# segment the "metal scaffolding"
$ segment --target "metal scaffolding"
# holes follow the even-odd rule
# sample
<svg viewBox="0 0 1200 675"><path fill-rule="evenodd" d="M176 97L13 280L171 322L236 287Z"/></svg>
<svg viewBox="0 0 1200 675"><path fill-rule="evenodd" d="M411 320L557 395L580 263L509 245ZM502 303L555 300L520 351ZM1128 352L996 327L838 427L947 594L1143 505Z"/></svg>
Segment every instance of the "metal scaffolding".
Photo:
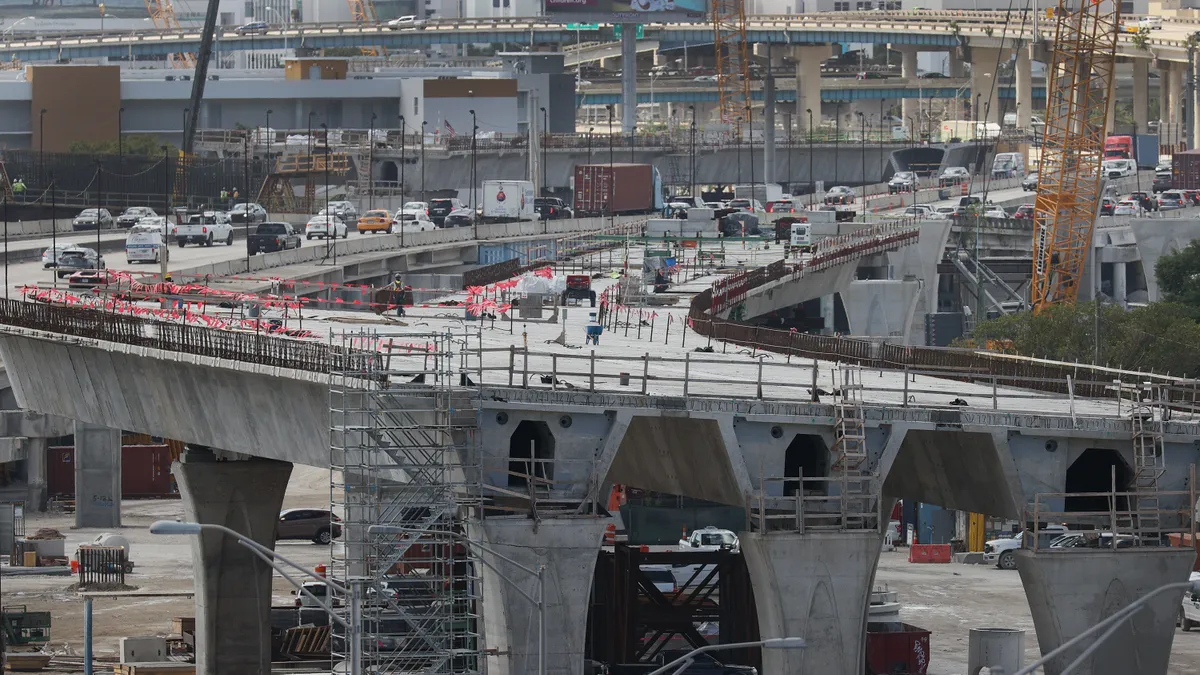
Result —
<svg viewBox="0 0 1200 675"><path fill-rule="evenodd" d="M342 359L343 369L330 372L331 511L342 520L342 536L332 544L330 573L350 589L350 597L335 600L351 628L335 628L332 661L352 663L351 645L359 644L362 673L475 673L480 671L479 564L465 538L465 520L478 504L479 471L473 464L478 390L466 387L466 338L444 334L402 334L356 333L343 336L342 350L363 352L363 359Z"/></svg>

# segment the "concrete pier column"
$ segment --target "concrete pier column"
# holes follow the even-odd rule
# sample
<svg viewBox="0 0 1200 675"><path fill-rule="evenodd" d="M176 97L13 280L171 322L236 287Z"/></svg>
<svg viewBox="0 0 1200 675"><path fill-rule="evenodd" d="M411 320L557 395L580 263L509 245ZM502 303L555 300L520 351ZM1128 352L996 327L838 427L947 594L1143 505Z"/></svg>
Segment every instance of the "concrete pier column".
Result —
<svg viewBox="0 0 1200 675"><path fill-rule="evenodd" d="M743 532L740 536L742 551L751 575L761 638L804 637L808 647L798 650L763 650L763 673L863 673L865 666L865 636L869 598L883 537L877 532L821 532L805 533L779 532L767 534Z"/></svg>
<svg viewBox="0 0 1200 675"><path fill-rule="evenodd" d="M767 73L763 83L764 103L762 118L763 122L762 141L762 183L775 183L775 163L776 159L775 132L776 94L774 74ZM751 128L750 133L754 133Z"/></svg>
<svg viewBox="0 0 1200 675"><path fill-rule="evenodd" d="M44 438L28 438L27 443L28 453L24 463L27 493L26 501L30 509L36 511L45 511L48 497L47 470L47 454L48 440Z"/></svg>
<svg viewBox="0 0 1200 675"><path fill-rule="evenodd" d="M900 47L902 57L901 66L901 77L907 81L917 80L918 76L918 50L914 47ZM920 104L920 98L902 98L902 123L908 130L911 117L913 127L919 126Z"/></svg>
<svg viewBox="0 0 1200 675"><path fill-rule="evenodd" d="M1034 112L1033 108L1031 58L1029 47L1022 47L1017 50L1017 57L1015 65L1016 103L1017 128L1022 129L1031 129L1031 117Z"/></svg>
<svg viewBox="0 0 1200 675"><path fill-rule="evenodd" d="M621 42L622 68L621 88L622 92L621 119L621 128L624 134L628 134L635 129L637 117L637 70L636 49L637 45L636 24L623 24Z"/></svg>
<svg viewBox="0 0 1200 675"><path fill-rule="evenodd" d="M538 523L527 519L486 518L480 526L485 546L533 570L544 567L546 672L564 675L582 675L586 637L587 607L593 584L593 574L605 527L613 521L609 518L580 517L542 520ZM538 608L516 588L537 599L539 593L537 577L482 549L478 554L485 562L481 571L484 600L484 639L497 655L489 656L488 672L494 675L522 675L537 672L539 648ZM479 539L479 532L470 532L472 539Z"/></svg>
<svg viewBox="0 0 1200 675"><path fill-rule="evenodd" d="M1168 124L1174 124L1176 120L1178 101L1178 93L1175 89L1174 67L1171 62L1163 61L1159 69L1160 97L1160 119Z"/></svg>
<svg viewBox="0 0 1200 675"><path fill-rule="evenodd" d="M1117 100L1116 87L1114 83L1113 90L1113 95L1109 97L1106 115L1106 133L1111 136L1114 133L1116 125L1116 106Z"/></svg>
<svg viewBox="0 0 1200 675"><path fill-rule="evenodd" d="M832 49L828 44L792 47L792 57L795 63L797 86L796 113L798 120L797 130L802 136L807 136L809 120L806 110L813 110L812 119L814 127L820 127L822 119L821 110L821 88L820 63L831 57Z"/></svg>
<svg viewBox="0 0 1200 675"><path fill-rule="evenodd" d="M271 657L270 620L272 569L226 533L206 531L191 538L196 606L196 675L269 674ZM172 467L182 497L186 521L225 526L265 546L273 548L279 512L292 468L290 463L271 460L217 461L211 452L188 449Z"/></svg>
<svg viewBox="0 0 1200 675"><path fill-rule="evenodd" d="M1136 549L1039 551L1017 550L1018 569L1030 606L1040 650L1046 654L1153 590L1168 583L1187 581L1195 556L1195 551L1166 548L1140 548ZM1182 590L1156 596L1129 620L1093 654L1092 659L1073 672L1077 675L1166 675ZM1085 639L1080 646L1047 663L1044 671L1049 675L1057 675L1093 642Z"/></svg>
<svg viewBox="0 0 1200 675"><path fill-rule="evenodd" d="M961 79L966 77L965 70L965 65L963 60L957 57L957 55L952 52L951 57L948 61L948 78Z"/></svg>
<svg viewBox="0 0 1200 675"><path fill-rule="evenodd" d="M1124 307L1126 306L1127 287L1126 272L1126 263L1122 262L1115 262L1112 269L1113 291L1113 301Z"/></svg>
<svg viewBox="0 0 1200 675"><path fill-rule="evenodd" d="M972 106L979 105L979 111L972 110L971 119L990 122L1000 122L1001 116L997 89L994 85L1000 50L991 48L972 48L971 53L971 100Z"/></svg>
<svg viewBox="0 0 1200 675"><path fill-rule="evenodd" d="M75 499L76 505L75 526L79 528L119 528L121 524L121 430L76 421L74 426Z"/></svg>
<svg viewBox="0 0 1200 675"><path fill-rule="evenodd" d="M1142 134L1147 133L1149 119L1149 67L1150 61L1146 59L1134 59L1132 63L1133 73L1133 92L1132 109L1135 126L1135 133Z"/></svg>

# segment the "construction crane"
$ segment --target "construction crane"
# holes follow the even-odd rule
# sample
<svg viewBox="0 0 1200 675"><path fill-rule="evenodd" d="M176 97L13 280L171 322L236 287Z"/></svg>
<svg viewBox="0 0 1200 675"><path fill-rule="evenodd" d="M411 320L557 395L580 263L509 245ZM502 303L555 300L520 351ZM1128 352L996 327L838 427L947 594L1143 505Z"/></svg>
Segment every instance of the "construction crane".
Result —
<svg viewBox="0 0 1200 675"><path fill-rule="evenodd" d="M1035 207L1031 304L1036 314L1052 304L1075 303L1092 242L1092 235L1104 181L1102 163L1108 111L1113 85L1120 14L1119 5L1113 0L1059 0L1055 16L1055 37L1049 48L1052 56L1047 74L1047 107Z"/></svg>
<svg viewBox="0 0 1200 675"><path fill-rule="evenodd" d="M374 5L373 0L347 0L352 18L355 24L362 25L378 25L377 13ZM367 56L386 56L386 48L375 46L365 46L360 48L362 55Z"/></svg>
<svg viewBox="0 0 1200 675"><path fill-rule="evenodd" d="M746 35L746 18L744 0L713 0L712 10L717 84L719 96L720 118L722 122L735 125L740 134L741 121L744 116L748 119L747 106L751 104L748 46Z"/></svg>
<svg viewBox="0 0 1200 675"><path fill-rule="evenodd" d="M170 0L145 0L145 4L152 22L158 30L183 30L176 16ZM167 57L171 68L196 68L196 56L192 53L170 53Z"/></svg>

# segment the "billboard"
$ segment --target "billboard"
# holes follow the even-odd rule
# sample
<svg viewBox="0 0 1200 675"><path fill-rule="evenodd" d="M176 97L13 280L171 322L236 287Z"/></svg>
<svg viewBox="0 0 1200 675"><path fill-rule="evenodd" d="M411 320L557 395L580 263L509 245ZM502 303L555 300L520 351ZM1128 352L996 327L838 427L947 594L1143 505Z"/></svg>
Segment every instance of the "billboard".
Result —
<svg viewBox="0 0 1200 675"><path fill-rule="evenodd" d="M568 18L572 21L588 21L608 23L645 23L706 21L707 15L707 0L544 0L546 15L551 18Z"/></svg>

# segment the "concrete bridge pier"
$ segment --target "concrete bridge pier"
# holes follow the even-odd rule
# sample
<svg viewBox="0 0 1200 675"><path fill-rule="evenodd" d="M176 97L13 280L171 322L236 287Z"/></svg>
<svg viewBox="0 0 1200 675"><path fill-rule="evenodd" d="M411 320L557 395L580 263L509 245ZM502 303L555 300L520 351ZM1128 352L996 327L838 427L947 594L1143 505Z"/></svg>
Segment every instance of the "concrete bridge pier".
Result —
<svg viewBox="0 0 1200 675"><path fill-rule="evenodd" d="M539 578L499 556L508 558L529 569L542 570L544 601L544 626L545 672L567 675L582 675L586 637L587 609L592 588L594 570L604 531L612 519L587 516L548 519L537 521L521 516L516 518L487 518L477 528L482 531L469 532L473 541L482 538L490 551L479 551L485 563L480 571L484 598L484 635L488 645L497 655L489 656L488 672L498 675L522 675L538 671L539 647L539 611L532 599L539 598Z"/></svg>
<svg viewBox="0 0 1200 675"><path fill-rule="evenodd" d="M819 128L822 122L821 105L821 87L820 64L832 55L831 45L807 45L792 47L791 57L795 64L796 72L796 89L797 93L795 113L798 118L798 129L803 134L807 134L809 127L809 116L806 110L812 110L812 125Z"/></svg>
<svg viewBox="0 0 1200 675"><path fill-rule="evenodd" d="M1018 570L1030 605L1040 650L1046 654L1142 596L1167 583L1187 581L1196 554L1189 549L1155 548L1136 548L1115 550L1017 551ZM1166 675L1182 591L1161 593L1135 614L1080 667L1073 672L1077 675ZM1048 675L1058 675L1093 642L1085 639L1079 648L1070 650L1047 664L1045 670Z"/></svg>
<svg viewBox="0 0 1200 675"><path fill-rule="evenodd" d="M75 528L119 528L121 524L121 508L122 486L121 482L122 458L121 431L103 426L76 421L74 427L74 452L76 497Z"/></svg>
<svg viewBox="0 0 1200 675"><path fill-rule="evenodd" d="M761 638L803 637L807 646L798 650L762 650L763 673L862 673L865 667L865 635L870 594L882 542L881 533L871 531L846 532L781 532L740 534L741 549L751 576Z"/></svg>
<svg viewBox="0 0 1200 675"><path fill-rule="evenodd" d="M272 568L229 535L218 531L206 531L192 538L197 631L196 656L197 675L269 674L271 657L270 624ZM218 461L210 450L189 448L172 467L184 505L185 521L226 526L265 546L273 548L278 517L292 467L291 463L272 460Z"/></svg>

